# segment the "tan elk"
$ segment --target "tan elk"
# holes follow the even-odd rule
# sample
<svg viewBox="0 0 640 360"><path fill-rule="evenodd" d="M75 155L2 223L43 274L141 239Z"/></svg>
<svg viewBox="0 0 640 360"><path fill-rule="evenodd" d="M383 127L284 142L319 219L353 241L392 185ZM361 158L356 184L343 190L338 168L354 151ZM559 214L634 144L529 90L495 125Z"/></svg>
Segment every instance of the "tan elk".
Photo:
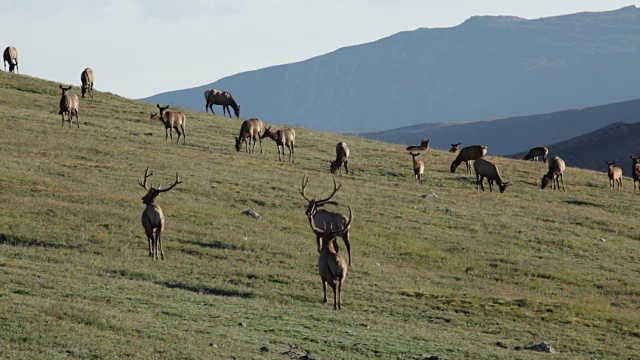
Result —
<svg viewBox="0 0 640 360"><path fill-rule="evenodd" d="M634 187L634 194L638 193L635 191L640 190L639 186L640 184L640 157L635 157L631 155L630 154L630 158L632 161L632 176Z"/></svg>
<svg viewBox="0 0 640 360"><path fill-rule="evenodd" d="M345 142L339 142L336 146L336 159L330 162L330 171L332 174L336 173L339 169L341 174L341 170L343 163L347 175L349 173L348 168L348 160L350 152L349 148Z"/></svg>
<svg viewBox="0 0 640 360"><path fill-rule="evenodd" d="M523 157L523 160L532 160L536 162L537 162L539 157L542 157L544 163L547 163L547 160L548 148L547 148L543 146L541 147L537 147L531 148L527 154Z"/></svg>
<svg viewBox="0 0 640 360"><path fill-rule="evenodd" d="M622 180L623 172L622 168L614 166L616 162L612 162L604 161L607 165L608 169L608 174L610 189L610 191L614 192L615 185L617 185L618 192L622 192Z"/></svg>
<svg viewBox="0 0 640 360"><path fill-rule="evenodd" d="M15 72L19 74L18 63L18 52L16 48L12 46L9 46L4 50L3 55L3 62L5 72L6 70L6 63L9 63L9 72L14 72L15 68Z"/></svg>
<svg viewBox="0 0 640 360"><path fill-rule="evenodd" d="M90 99L93 99L93 87L94 83L95 75L94 71L90 68L85 68L81 74L82 92L82 98L85 98L86 95L88 95Z"/></svg>
<svg viewBox="0 0 640 360"><path fill-rule="evenodd" d="M451 149L450 147L449 152L453 153L457 153L460 149L461 142L456 144L451 144Z"/></svg>
<svg viewBox="0 0 640 360"><path fill-rule="evenodd" d="M428 152L430 148L430 139L423 139L422 138L421 143L419 146L413 145L407 147L406 150L409 151L417 151Z"/></svg>
<svg viewBox="0 0 640 360"><path fill-rule="evenodd" d="M256 141L260 141L260 153L262 153L261 134L264 130L264 126L263 122L259 119L255 118L251 118L244 121L241 125L239 136L234 138L236 142L235 145L236 151L240 151L242 144L245 144L245 151L250 153L255 152ZM253 139L253 144L250 143Z"/></svg>
<svg viewBox="0 0 640 360"><path fill-rule="evenodd" d="M476 185L477 190L482 189L482 191L485 191L483 184L484 178L487 178L489 184L490 192L492 192L493 183L496 182L498 186L501 193L503 193L510 184L509 182L504 182L495 164L484 159L478 159L474 161L474 168L476 175Z"/></svg>
<svg viewBox="0 0 640 360"><path fill-rule="evenodd" d="M170 138L172 144L172 131L175 129L178 135L178 138L176 144L179 144L179 140L182 135L185 147L186 145L186 134L185 130L186 124L186 117L183 112L177 111L166 111L169 107L169 105L163 107L157 103L157 107L160 112L159 117L156 113L151 113L150 120L155 120L159 121L163 123L165 127L165 142Z"/></svg>
<svg viewBox="0 0 640 360"><path fill-rule="evenodd" d="M458 155L452 163L450 169L451 173L454 173L459 165L463 162L465 162L467 167L467 174L471 176L471 168L470 161L479 159L483 157L487 154L487 147L482 145L473 145L461 149Z"/></svg>
<svg viewBox="0 0 640 360"><path fill-rule="evenodd" d="M425 167L424 162L423 160L417 158L420 154L421 153L417 153L409 152L412 157L413 167L415 178L418 182L420 185L423 181L423 176Z"/></svg>
<svg viewBox="0 0 640 360"><path fill-rule="evenodd" d="M261 137L262 138L270 138L276 142L279 159L279 161L284 161L284 147L286 146L289 150L290 153L289 160L295 163L295 153L294 149L295 141L295 131L289 128L281 129L271 133L271 127L267 127ZM282 146L282 154L281 156L280 149Z"/></svg>
<svg viewBox="0 0 640 360"><path fill-rule="evenodd" d="M353 215L351 206L349 204L349 209L350 215L344 226L335 230L331 227L327 228L326 226L322 229L316 226L316 220L313 213L307 215L310 226L317 237L321 237L323 240L318 262L319 273L322 281L324 298L322 302L327 303L327 282L334 292L334 310L342 308L342 297L344 283L346 279L348 268L344 258L337 250L337 237L341 236L349 230Z"/></svg>
<svg viewBox="0 0 640 360"><path fill-rule="evenodd" d="M64 114L68 114L69 127L71 127L72 120L74 115L76 118L76 124L79 129L78 109L79 111L79 100L77 95L68 92L73 86L66 87L66 88L59 84L61 91L61 96L59 104L59 113L62 117L62 126L64 126L65 118Z"/></svg>
<svg viewBox="0 0 640 360"><path fill-rule="evenodd" d="M332 227L335 229L340 228L346 228L347 217L342 214L328 211L320 208L327 204L337 205L337 202L331 200L341 187L341 185L338 186L334 178L334 188L332 192L327 198L316 200L307 196L305 192L309 180L307 176L303 176L302 185L300 193L308 203L305 213L308 217L312 213L315 222L319 225L322 231ZM349 231L348 229L339 236L344 240L348 253L349 265L351 266L350 244L349 235ZM322 237L318 236L316 237L318 253L320 252L323 246ZM336 242L335 247L336 251L340 251Z"/></svg>
<svg viewBox="0 0 640 360"><path fill-rule="evenodd" d="M233 108L235 114L237 118L239 118L240 112L240 106L236 102L230 92L211 89L207 89L204 94L206 102L205 108L206 112L210 109L214 115L213 105L219 105L223 106L223 117L227 112L231 118L229 107Z"/></svg>
<svg viewBox="0 0 640 360"><path fill-rule="evenodd" d="M165 226L165 218L162 209L157 204L157 198L161 193L166 192L172 189L177 185L183 183L179 179L178 173L176 173L176 180L168 187L164 189L154 188L150 183L147 187L147 179L154 174L148 172L148 166L145 172L143 183L139 179L139 183L148 193L141 199L146 206L142 214L141 220L148 240L149 256L154 259L158 259L158 250L160 253L161 259L164 260L164 255L161 236Z"/></svg>
<svg viewBox="0 0 640 360"><path fill-rule="evenodd" d="M549 170L547 174L542 176L541 187L542 189L546 188L552 182L552 188L560 190L560 182L562 183L562 187L563 191L566 191L564 184L563 177L563 173L566 167L564 160L557 156L554 156L549 163Z"/></svg>

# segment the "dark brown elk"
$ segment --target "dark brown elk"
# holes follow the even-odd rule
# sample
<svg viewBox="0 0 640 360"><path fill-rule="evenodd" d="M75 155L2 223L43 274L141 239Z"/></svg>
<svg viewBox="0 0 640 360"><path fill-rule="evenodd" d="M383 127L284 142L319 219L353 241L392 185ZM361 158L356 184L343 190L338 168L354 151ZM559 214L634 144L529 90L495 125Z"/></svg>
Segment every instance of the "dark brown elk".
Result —
<svg viewBox="0 0 640 360"><path fill-rule="evenodd" d="M313 213L307 215L310 226L317 237L321 237L323 240L318 262L318 267L323 286L323 293L324 295L323 302L327 303L327 291L326 287L327 283L331 286L334 294L334 310L342 308L342 297L344 283L346 279L348 268L344 258L337 250L337 237L341 236L349 230L353 215L351 206L349 205L350 216L343 227L336 229L324 227L323 229L317 227Z"/></svg>
<svg viewBox="0 0 640 360"><path fill-rule="evenodd" d="M640 189L638 186L640 185L640 157L635 157L631 155L630 154L630 158L632 161L632 177L634 185L634 194L636 194L638 189L639 191Z"/></svg>
<svg viewBox="0 0 640 360"><path fill-rule="evenodd" d="M548 148L547 148L543 146L541 147L535 147L529 150L529 151L523 158L523 160L532 160L536 162L537 162L539 157L542 157L544 163L547 163L547 160Z"/></svg>
<svg viewBox="0 0 640 360"><path fill-rule="evenodd" d="M607 165L608 169L608 174L610 189L610 191L614 192L615 185L617 185L618 192L622 192L622 180L623 172L622 168L614 166L616 162L611 162L605 161Z"/></svg>
<svg viewBox="0 0 640 360"><path fill-rule="evenodd" d="M281 129L271 133L270 127L265 129L265 130L261 138L265 138L268 137L276 142L279 159L279 161L284 161L284 147L286 146L289 150L290 153L289 160L295 163L295 153L294 149L295 141L295 131L289 128ZM282 146L282 154L279 152Z"/></svg>
<svg viewBox="0 0 640 360"><path fill-rule="evenodd" d="M415 158L421 154L419 153L415 153L409 152L412 157L413 167L415 178L418 182L420 185L423 181L423 177L425 165L424 166L424 161L420 159Z"/></svg>
<svg viewBox="0 0 640 360"><path fill-rule="evenodd" d="M264 129L264 125L262 121L256 118L253 118L243 121L240 131L239 136L234 138L236 141L235 145L236 151L239 152L243 143L245 144L245 151L250 153L255 151L256 140L259 140L260 144L260 153L262 153L261 134ZM253 144L251 147L251 140L253 140ZM247 141L246 139L250 139Z"/></svg>
<svg viewBox="0 0 640 360"><path fill-rule="evenodd" d="M341 170L343 163L347 175L349 173L348 166L348 161L350 150L346 143L340 141L336 146L336 159L330 162L330 171L332 174L336 173L339 169L341 174Z"/></svg>
<svg viewBox="0 0 640 360"><path fill-rule="evenodd" d="M142 199L146 207L142 214L141 220L148 240L149 256L154 259L158 259L158 250L160 253L161 259L165 259L162 243L162 232L165 226L165 218L162 209L157 204L157 198L161 193L166 192L172 189L177 185L183 183L179 179L178 173L176 173L176 180L168 187L164 189L154 188L150 183L147 187L147 179L154 174L149 172L147 167L144 177L144 182L138 181L140 185L148 192Z"/></svg>
<svg viewBox="0 0 640 360"><path fill-rule="evenodd" d="M19 73L18 64L18 52L16 48L12 46L9 46L4 50L3 55L3 59L4 69L6 72L6 63L9 63L9 72L14 72L14 68L16 73Z"/></svg>
<svg viewBox="0 0 640 360"><path fill-rule="evenodd" d="M487 178L489 185L490 191L492 192L493 183L496 182L499 187L500 192L503 193L510 184L504 181L501 176L496 165L484 159L478 159L474 161L474 168L476 175L476 187L478 191L480 187L484 192L484 188L483 184L484 178Z"/></svg>
<svg viewBox="0 0 640 360"><path fill-rule="evenodd" d="M542 189L546 188L552 182L552 188L560 190L560 182L562 183L562 187L563 191L566 191L563 180L563 173L565 170L565 163L559 156L554 156L549 163L549 170L547 174L542 176L541 187Z"/></svg>
<svg viewBox="0 0 640 360"><path fill-rule="evenodd" d="M73 86L66 87L66 88L59 84L61 91L61 96L59 104L59 113L62 117L62 126L64 126L65 118L64 114L68 114L69 127L71 127L72 120L74 115L76 118L76 124L79 129L78 109L79 111L79 100L77 95L68 92Z"/></svg>
<svg viewBox="0 0 640 360"><path fill-rule="evenodd" d="M240 106L236 102L230 92L211 89L207 89L204 94L206 102L205 109L207 113L209 109L215 114L213 107L215 105L219 105L223 106L223 117L227 112L231 118L229 107L233 108L235 114L237 118L239 118L240 112Z"/></svg>
<svg viewBox="0 0 640 360"><path fill-rule="evenodd" d="M337 202L331 200L340 188L334 178L334 188L332 192L327 198L316 200L307 196L305 192L308 184L308 177L304 175L302 182L300 193L308 203L305 213L308 216L313 213L314 220L321 228L322 231L332 227L335 229L345 227L347 222L347 217L342 214L328 211L320 208L327 204L337 205ZM347 229L341 236L344 241L347 248L349 263L351 267L350 243L349 236L349 230ZM318 236L316 237L318 251L320 252L322 248L322 237ZM336 251L340 251L336 242L335 247Z"/></svg>
<svg viewBox="0 0 640 360"><path fill-rule="evenodd" d="M163 123L165 127L165 142L170 138L172 144L172 133L174 128L178 135L178 138L176 144L179 144L179 140L182 135L185 147L186 145L186 134L185 130L186 124L186 118L185 114L179 111L167 111L169 105L163 107L157 103L157 107L160 113L159 117L157 114L151 113L150 120L157 120Z"/></svg>
<svg viewBox="0 0 640 360"><path fill-rule="evenodd" d="M451 173L454 173L459 165L463 162L465 162L467 167L467 174L471 176L471 167L470 162L484 157L487 153L487 147L482 145L473 145L461 149L458 155L452 163L450 169Z"/></svg>
<svg viewBox="0 0 640 360"><path fill-rule="evenodd" d="M94 83L95 75L94 71L90 68L85 68L81 74L82 92L82 98L85 98L86 95L88 95L90 99L93 99L93 87Z"/></svg>
<svg viewBox="0 0 640 360"><path fill-rule="evenodd" d="M425 152L429 151L430 147L430 139L422 139L421 142L422 143L418 146L415 145L409 146L405 149L408 151L420 151Z"/></svg>
<svg viewBox="0 0 640 360"><path fill-rule="evenodd" d="M449 152L453 153L457 153L460 149L461 142L456 144L451 144L451 149L450 147Z"/></svg>

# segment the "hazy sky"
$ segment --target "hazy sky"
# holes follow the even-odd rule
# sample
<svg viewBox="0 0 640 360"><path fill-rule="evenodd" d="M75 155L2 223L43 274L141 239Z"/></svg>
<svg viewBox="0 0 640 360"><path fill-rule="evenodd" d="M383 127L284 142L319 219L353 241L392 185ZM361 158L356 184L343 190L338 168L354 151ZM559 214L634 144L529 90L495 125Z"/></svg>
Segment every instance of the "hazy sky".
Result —
<svg viewBox="0 0 640 360"><path fill-rule="evenodd" d="M596 0L538 0L534 1L506 0L274 0L105 0L96 1L75 0L0 0L0 22L3 28L0 47L11 45L18 47L21 73L79 86L81 70L91 66L96 72L96 89L115 93L132 98L140 98L166 91L192 87L213 82L225 76L274 65L295 62L336 50L341 47L369 42L402 31L425 27L452 27L475 15L512 15L530 19L578 12L611 10L630 5L640 6L640 1Z"/></svg>

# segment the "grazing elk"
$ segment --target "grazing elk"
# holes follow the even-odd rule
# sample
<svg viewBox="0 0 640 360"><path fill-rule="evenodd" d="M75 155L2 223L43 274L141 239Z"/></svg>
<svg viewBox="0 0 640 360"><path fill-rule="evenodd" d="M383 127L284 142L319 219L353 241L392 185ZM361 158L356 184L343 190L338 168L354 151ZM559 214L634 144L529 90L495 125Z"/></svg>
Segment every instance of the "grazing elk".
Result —
<svg viewBox="0 0 640 360"><path fill-rule="evenodd" d="M608 167L608 174L610 189L613 193L615 187L614 183L617 184L617 188L618 192L622 192L622 178L623 172L622 168L614 166L616 162L611 162L605 161Z"/></svg>
<svg viewBox="0 0 640 360"><path fill-rule="evenodd" d="M166 192L172 189L177 185L183 183L179 179L178 173L176 173L176 178L175 182L165 189L155 188L150 184L147 188L147 179L154 174L149 172L147 167L144 177L144 182L138 180L139 184L148 192L142 199L146 207L142 214L141 220L147 237L149 250L149 256L154 259L158 259L158 249L162 260L165 258L163 250L161 235L165 224L165 218L162 209L157 204L157 198L161 193Z"/></svg>
<svg viewBox="0 0 640 360"><path fill-rule="evenodd" d="M483 157L487 154L487 147L482 145L473 145L461 149L458 155L452 163L450 169L451 173L454 173L459 165L463 162L465 162L467 167L467 174L471 176L471 168L470 161L479 159Z"/></svg>
<svg viewBox="0 0 640 360"><path fill-rule="evenodd" d="M504 182L495 164L484 159L478 159L474 161L474 168L476 175L476 185L477 190L482 189L482 191L485 191L483 184L484 178L487 178L489 184L490 192L492 192L493 182L495 181L499 187L500 192L503 193L510 184L509 182Z"/></svg>
<svg viewBox="0 0 640 360"><path fill-rule="evenodd" d="M350 151L346 143L340 141L336 146L336 159L330 162L330 172L333 174L337 172L339 169L341 174L342 163L343 164L347 175L349 173L348 168L348 159Z"/></svg>
<svg viewBox="0 0 640 360"><path fill-rule="evenodd" d="M563 191L566 191L564 184L563 177L563 173L565 170L565 163L559 156L554 156L549 163L549 170L547 174L542 176L541 187L542 189L546 188L552 182L552 188L560 190L560 182L562 183L562 187Z"/></svg>
<svg viewBox="0 0 640 360"><path fill-rule="evenodd" d="M453 153L457 153L460 149L461 142L456 144L451 144L451 149L450 147L449 152Z"/></svg>
<svg viewBox="0 0 640 360"><path fill-rule="evenodd" d="M640 157L635 157L631 155L630 154L630 158L632 161L632 177L634 185L634 194L638 193L635 191L640 190L639 186L640 184Z"/></svg>
<svg viewBox="0 0 640 360"><path fill-rule="evenodd" d="M418 158L416 157L420 155L420 153L416 153L410 152L410 154L412 157L414 175L419 184L421 184L423 180L424 168L425 168L424 161L420 159L416 159Z"/></svg>
<svg viewBox="0 0 640 360"><path fill-rule="evenodd" d="M293 129L287 128L271 132L270 127L265 129L265 130L261 138L265 138L268 137L276 142L279 159L279 161L284 161L284 149L285 145L288 148L290 153L289 160L295 163L294 144L295 146L295 132ZM280 147L282 147L282 156L280 151Z"/></svg>
<svg viewBox="0 0 640 360"><path fill-rule="evenodd" d="M537 162L539 157L542 157L544 163L547 163L547 160L548 148L547 148L543 146L541 147L537 147L531 148L527 154L523 157L523 160L532 160L536 162Z"/></svg>
<svg viewBox="0 0 640 360"><path fill-rule="evenodd" d="M16 48L12 46L9 46L4 50L3 55L3 62L5 72L6 70L6 63L9 63L9 72L14 72L15 68L15 72L19 74L18 63L18 52Z"/></svg>
<svg viewBox="0 0 640 360"><path fill-rule="evenodd" d="M321 226L321 230L326 230L331 227L336 228L346 228L347 218L342 214L331 212L320 208L327 204L337 205L337 202L331 200L333 197L341 187L337 185L335 178L334 181L334 188L331 194L326 198L318 200L307 197L305 191L308 184L308 177L304 175L302 182L300 193L308 203L305 213L308 217L312 213L315 222ZM350 243L349 238L349 231L348 229L340 235L344 241L347 248L349 263L351 267ZM318 252L320 252L323 246L322 237L318 235L316 239ZM340 251L337 242L334 246L336 251Z"/></svg>
<svg viewBox="0 0 640 360"><path fill-rule="evenodd" d="M243 143L245 144L245 152L255 152L256 141L259 140L260 144L260 153L262 153L261 134L264 129L264 125L262 121L256 118L252 118L247 120L243 121L240 131L239 136L235 138L236 142L235 145L236 151L239 152ZM253 144L251 147L251 140L253 140ZM249 137L249 141L245 140Z"/></svg>
<svg viewBox="0 0 640 360"><path fill-rule="evenodd" d="M81 74L82 92L82 98L85 98L86 95L88 95L90 99L93 99L93 87L94 83L95 75L94 71L90 68L85 68Z"/></svg>
<svg viewBox="0 0 640 360"><path fill-rule="evenodd" d="M65 119L64 115L68 113L69 127L71 127L72 119L75 114L77 127L79 128L78 109L79 111L79 100L77 95L67 92L73 87L71 86L65 88L61 85L58 85L62 91L59 106L60 108L59 113L62 117L62 126L64 126Z"/></svg>
<svg viewBox="0 0 640 360"><path fill-rule="evenodd" d="M342 294L344 282L347 276L348 268L344 258L337 250L337 237L341 236L349 230L353 215L351 206L349 205L350 216L343 227L336 230L325 226L324 229L318 228L313 213L308 214L308 220L310 225L316 236L323 238L323 243L318 262L319 273L322 281L324 298L322 302L327 303L327 291L326 287L327 283L331 286L334 294L334 310L342 309Z"/></svg>
<svg viewBox="0 0 640 360"><path fill-rule="evenodd" d="M205 109L207 113L209 109L215 114L213 107L215 105L223 105L223 117L227 112L230 118L232 117L230 112L229 107L233 108L235 114L237 118L239 118L240 112L240 107L229 92L212 89L207 89L204 94L206 102Z"/></svg>
<svg viewBox="0 0 640 360"><path fill-rule="evenodd" d="M421 142L422 143L418 146L415 145L409 146L405 149L408 151L421 151L425 152L429 151L430 147L430 139L422 139Z"/></svg>
<svg viewBox="0 0 640 360"><path fill-rule="evenodd" d="M186 133L185 129L186 125L186 118L185 114L179 111L167 111L169 105L163 107L157 103L157 107L160 111L160 115L154 114L156 113L151 113L150 120L157 120L163 123L165 127L165 142L170 138L172 144L172 132L174 128L178 134L178 138L176 144L179 144L179 140L182 135L185 147L186 145Z"/></svg>

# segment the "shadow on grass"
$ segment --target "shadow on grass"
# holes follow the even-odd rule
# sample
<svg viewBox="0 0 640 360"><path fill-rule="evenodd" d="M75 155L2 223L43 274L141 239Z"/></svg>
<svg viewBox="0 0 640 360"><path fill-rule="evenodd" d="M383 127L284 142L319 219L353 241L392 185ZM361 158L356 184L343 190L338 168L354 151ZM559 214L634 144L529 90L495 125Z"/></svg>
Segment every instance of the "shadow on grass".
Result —
<svg viewBox="0 0 640 360"><path fill-rule="evenodd" d="M571 205L584 206L591 206L600 208L604 206L603 205L594 203L592 202L577 200L567 200L564 202Z"/></svg>
<svg viewBox="0 0 640 360"><path fill-rule="evenodd" d="M186 284L181 283L159 282L153 282L158 285L164 286L171 289L178 289L200 294L230 297L253 298L254 294L250 292L241 292L237 291L214 288L204 286L202 287L191 286Z"/></svg>
<svg viewBox="0 0 640 360"><path fill-rule="evenodd" d="M199 246L204 248L221 249L229 250L248 251L244 246L239 246L231 244L220 242L222 241L213 240L208 242L204 242L189 240L179 240L179 243Z"/></svg>
<svg viewBox="0 0 640 360"><path fill-rule="evenodd" d="M61 244L49 242L41 241L35 239L22 236L5 234L0 234L0 245L4 245L28 247L38 247L56 249L76 249L80 246L74 246L65 244Z"/></svg>

